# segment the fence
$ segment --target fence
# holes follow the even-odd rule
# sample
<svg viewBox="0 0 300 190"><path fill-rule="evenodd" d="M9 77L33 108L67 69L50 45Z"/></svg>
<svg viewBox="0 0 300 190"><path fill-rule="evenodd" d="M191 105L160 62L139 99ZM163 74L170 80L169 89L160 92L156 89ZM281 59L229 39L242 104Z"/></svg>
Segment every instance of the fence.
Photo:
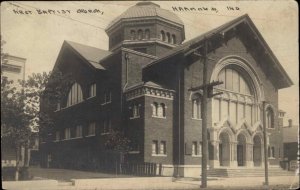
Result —
<svg viewBox="0 0 300 190"><path fill-rule="evenodd" d="M122 163L118 166L120 166L119 171L118 173L123 174L131 175L144 176L160 176L162 172L162 164L150 163Z"/></svg>

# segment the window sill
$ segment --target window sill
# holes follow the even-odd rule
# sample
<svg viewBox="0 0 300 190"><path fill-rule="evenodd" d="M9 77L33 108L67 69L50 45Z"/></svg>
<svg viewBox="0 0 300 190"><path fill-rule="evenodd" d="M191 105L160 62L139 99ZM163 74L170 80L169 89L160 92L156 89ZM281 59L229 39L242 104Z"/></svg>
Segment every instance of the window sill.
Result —
<svg viewBox="0 0 300 190"><path fill-rule="evenodd" d="M86 99L87 100L91 99L96 97L96 94L95 96L91 96Z"/></svg>
<svg viewBox="0 0 300 190"><path fill-rule="evenodd" d="M274 157L268 157L268 159L273 160L277 158Z"/></svg>
<svg viewBox="0 0 300 190"><path fill-rule="evenodd" d="M70 140L75 139L80 139L84 137L81 136L79 137L70 138L72 139Z"/></svg>
<svg viewBox="0 0 300 190"><path fill-rule="evenodd" d="M75 138L63 139L60 141L65 141L72 140L81 139L83 137L73 137Z"/></svg>
<svg viewBox="0 0 300 190"><path fill-rule="evenodd" d="M52 141L56 143L60 141L58 140L54 140L55 141Z"/></svg>
<svg viewBox="0 0 300 190"><path fill-rule="evenodd" d="M75 104L72 104L72 105L61 108L60 110L64 110L69 108L75 106L84 102L84 100L82 100L82 101Z"/></svg>
<svg viewBox="0 0 300 190"><path fill-rule="evenodd" d="M112 134L109 132L103 132L105 133L101 133L102 136Z"/></svg>
<svg viewBox="0 0 300 190"><path fill-rule="evenodd" d="M129 151L128 154L139 154L141 152L139 151Z"/></svg>
<svg viewBox="0 0 300 190"><path fill-rule="evenodd" d="M199 155L192 155L192 157L196 157L199 158L203 156Z"/></svg>
<svg viewBox="0 0 300 190"><path fill-rule="evenodd" d="M112 102L110 101L108 102L102 103L101 105L103 106L107 104L110 104Z"/></svg>
<svg viewBox="0 0 300 190"><path fill-rule="evenodd" d="M201 121L203 119L199 118L193 118L193 117L190 119L197 120Z"/></svg>
<svg viewBox="0 0 300 190"><path fill-rule="evenodd" d="M152 154L153 157L167 157L167 155L165 154Z"/></svg>
<svg viewBox="0 0 300 190"><path fill-rule="evenodd" d="M94 137L95 135L96 134L93 134L85 136L86 137Z"/></svg>
<svg viewBox="0 0 300 190"><path fill-rule="evenodd" d="M135 119L137 119L141 117L139 116L134 116L136 117L131 117L129 118L130 120Z"/></svg>
<svg viewBox="0 0 300 190"><path fill-rule="evenodd" d="M164 116L160 117L162 116L156 116L152 115L153 118L166 119L166 117L162 117Z"/></svg>

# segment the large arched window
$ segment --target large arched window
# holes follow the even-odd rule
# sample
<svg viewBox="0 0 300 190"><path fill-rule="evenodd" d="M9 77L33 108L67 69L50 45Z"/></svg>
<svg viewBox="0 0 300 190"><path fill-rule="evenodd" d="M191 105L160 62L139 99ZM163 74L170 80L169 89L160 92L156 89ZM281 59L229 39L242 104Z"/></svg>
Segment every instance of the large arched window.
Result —
<svg viewBox="0 0 300 190"><path fill-rule="evenodd" d="M274 128L274 113L273 111L269 106L266 111L266 127L269 128Z"/></svg>
<svg viewBox="0 0 300 190"><path fill-rule="evenodd" d="M253 94L248 81L247 81L244 72L242 75L241 69L237 68L237 69L230 67L226 67L220 71L218 75L218 80L223 82L223 84L216 87L218 92L223 92L223 94L214 98L214 121L218 122L224 119L230 119L231 123L236 124L245 119L247 123L251 125L254 121L255 110L254 107L254 94Z"/></svg>
<svg viewBox="0 0 300 190"><path fill-rule="evenodd" d="M192 118L195 119L200 119L201 117L201 95L199 93L195 93L194 95L193 93L192 100Z"/></svg>
<svg viewBox="0 0 300 190"><path fill-rule="evenodd" d="M250 90L249 86L244 77L236 70L230 68L226 68L222 70L221 71L218 76L219 81L223 81L223 84L219 86L223 88L225 89L243 94L250 95L252 94Z"/></svg>
<svg viewBox="0 0 300 190"><path fill-rule="evenodd" d="M81 87L78 83L74 83L71 88L68 94L67 104L67 108L68 107L75 104L79 103L83 101L83 96Z"/></svg>

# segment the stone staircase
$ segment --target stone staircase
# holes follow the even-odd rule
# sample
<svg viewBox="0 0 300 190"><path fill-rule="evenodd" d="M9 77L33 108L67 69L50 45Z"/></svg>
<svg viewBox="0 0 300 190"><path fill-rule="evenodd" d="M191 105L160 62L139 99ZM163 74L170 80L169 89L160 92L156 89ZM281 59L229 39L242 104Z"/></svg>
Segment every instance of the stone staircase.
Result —
<svg viewBox="0 0 300 190"><path fill-rule="evenodd" d="M260 177L265 175L265 171L264 168L213 168L209 170L208 171L208 176L211 177ZM295 172L291 171L284 170L278 167L270 167L268 171L270 177L271 176L291 176L295 175Z"/></svg>

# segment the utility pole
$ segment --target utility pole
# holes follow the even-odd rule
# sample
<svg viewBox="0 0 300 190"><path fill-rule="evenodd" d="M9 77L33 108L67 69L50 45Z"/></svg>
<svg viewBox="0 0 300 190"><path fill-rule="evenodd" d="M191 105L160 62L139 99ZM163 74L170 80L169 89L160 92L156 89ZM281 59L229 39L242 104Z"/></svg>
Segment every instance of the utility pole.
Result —
<svg viewBox="0 0 300 190"><path fill-rule="evenodd" d="M261 102L263 103L262 108L263 106L263 133L264 149L264 158L265 174L265 181L264 185L268 186L269 185L268 174L268 161L267 144L267 139L266 122L266 113L265 106L266 102L265 101Z"/></svg>
<svg viewBox="0 0 300 190"><path fill-rule="evenodd" d="M214 81L211 83L207 83L207 64L208 40L206 37L204 40L204 55L202 55L196 52L193 53L198 56L203 58L203 82L200 86L188 89L191 91L194 91L202 89L203 91L201 106L202 112L201 110L202 124L202 163L201 170L202 168L201 175L201 188L206 188L207 186L207 170L208 154L208 150L207 129L207 107L208 99L209 99L216 95L222 94L223 93L219 93L213 94L213 87L217 85L221 84L224 82Z"/></svg>

